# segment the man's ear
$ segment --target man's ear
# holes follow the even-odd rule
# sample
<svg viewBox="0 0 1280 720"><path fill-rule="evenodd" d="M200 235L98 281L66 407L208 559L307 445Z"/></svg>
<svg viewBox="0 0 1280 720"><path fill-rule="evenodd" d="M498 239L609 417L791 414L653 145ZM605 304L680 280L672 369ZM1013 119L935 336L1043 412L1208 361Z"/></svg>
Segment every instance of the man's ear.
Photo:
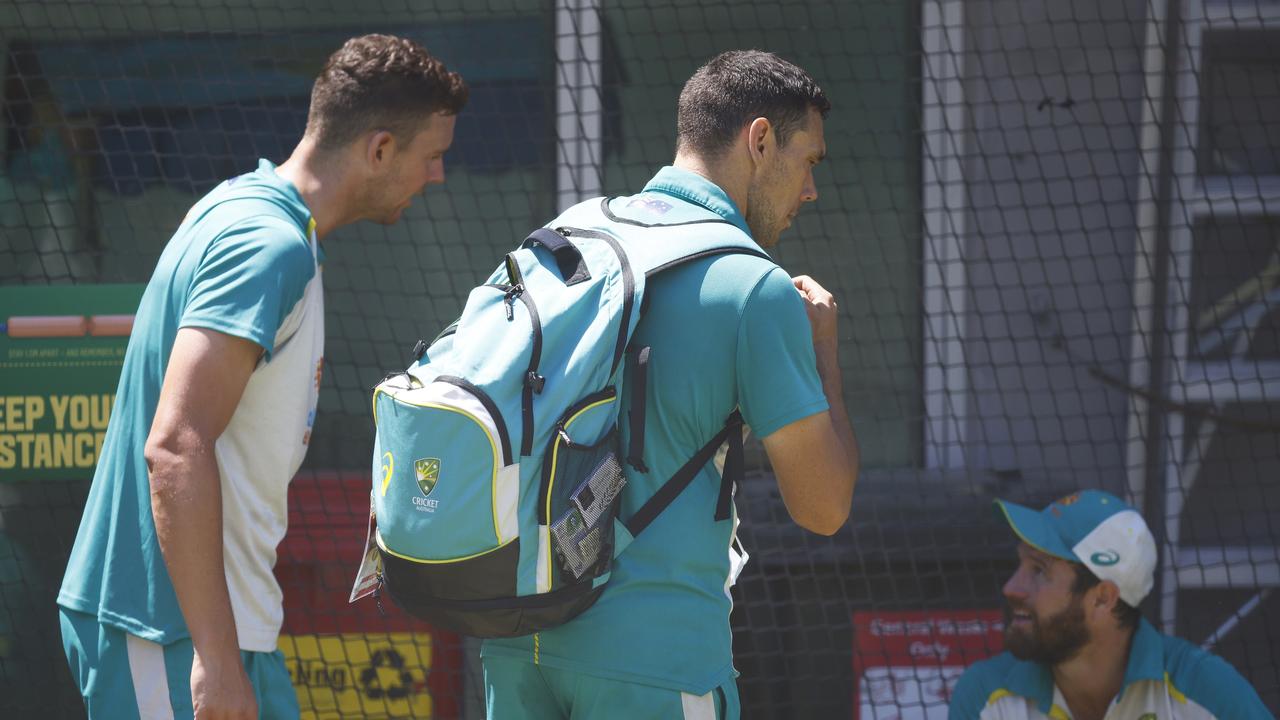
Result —
<svg viewBox="0 0 1280 720"><path fill-rule="evenodd" d="M1121 600L1118 587L1113 581L1104 580L1092 589L1092 597L1089 608L1091 612L1105 613L1108 617L1112 616L1115 607Z"/></svg>
<svg viewBox="0 0 1280 720"><path fill-rule="evenodd" d="M773 150L776 142L776 137L771 123L767 118L759 117L750 123L747 129L748 150L754 164L761 164Z"/></svg>
<svg viewBox="0 0 1280 720"><path fill-rule="evenodd" d="M370 135L366 143L365 152L365 161L370 168L376 170L385 166L390 160L395 148L395 138L389 131L381 130Z"/></svg>

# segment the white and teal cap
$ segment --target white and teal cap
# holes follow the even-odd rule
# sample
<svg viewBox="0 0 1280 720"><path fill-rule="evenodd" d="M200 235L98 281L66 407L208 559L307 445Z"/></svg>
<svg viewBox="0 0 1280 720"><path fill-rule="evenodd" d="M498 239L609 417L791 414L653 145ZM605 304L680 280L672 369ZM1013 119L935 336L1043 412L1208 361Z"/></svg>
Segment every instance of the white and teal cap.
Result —
<svg viewBox="0 0 1280 720"><path fill-rule="evenodd" d="M1002 500L995 501L1013 530L1027 544L1050 555L1072 562L1082 563L1100 578L1115 583L1123 600L1135 608L1153 587L1157 553L1154 539L1140 512L1113 495L1097 490L1085 490L1062 498L1039 511Z"/></svg>

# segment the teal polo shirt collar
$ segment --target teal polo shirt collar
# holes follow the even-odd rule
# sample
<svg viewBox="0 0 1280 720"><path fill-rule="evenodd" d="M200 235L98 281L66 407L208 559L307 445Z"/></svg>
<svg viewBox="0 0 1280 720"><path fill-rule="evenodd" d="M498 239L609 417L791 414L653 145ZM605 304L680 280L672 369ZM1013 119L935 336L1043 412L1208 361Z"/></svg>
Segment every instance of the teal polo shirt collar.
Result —
<svg viewBox="0 0 1280 720"><path fill-rule="evenodd" d="M1122 686L1116 700L1120 700L1132 683L1148 680L1162 682L1164 677L1163 648L1162 637L1147 620L1141 619L1133 638ZM1005 679L1005 687L1013 694L1033 700L1040 711L1048 716L1053 704L1056 689L1050 667L1027 661L1018 661L1008 672Z"/></svg>
<svg viewBox="0 0 1280 720"><path fill-rule="evenodd" d="M1139 625L1134 635L1120 695L1122 696L1132 683L1146 680L1163 682L1165 673L1164 660L1164 644L1162 635L1145 618L1140 620Z"/></svg>
<svg viewBox="0 0 1280 720"><path fill-rule="evenodd" d="M233 178L226 183L230 187L257 184L271 188L276 195L262 198L278 205L287 211L301 227L308 229L312 214L296 187L292 183L278 175L276 165L267 159L259 159L259 164L255 171Z"/></svg>
<svg viewBox="0 0 1280 720"><path fill-rule="evenodd" d="M703 207L719 215L751 236L750 230L736 205L723 189L706 178L693 172L670 166L665 166L646 184L642 191L646 193L655 192L671 195Z"/></svg>
<svg viewBox="0 0 1280 720"><path fill-rule="evenodd" d="M295 217L300 226L307 229L307 234L310 235L313 216L297 188L289 181L278 175L276 165L268 159L260 158L257 170L249 174L259 181L273 188L287 199L287 203L277 203L288 210L291 215ZM325 258L323 244L317 239L316 246L317 262L323 265ZM235 178L233 182L241 178Z"/></svg>
<svg viewBox="0 0 1280 720"><path fill-rule="evenodd" d="M1048 715L1053 704L1055 687L1052 673L1049 667L1028 661L1017 661L1009 670L1005 679L1005 686L1012 694L1033 700L1041 713Z"/></svg>

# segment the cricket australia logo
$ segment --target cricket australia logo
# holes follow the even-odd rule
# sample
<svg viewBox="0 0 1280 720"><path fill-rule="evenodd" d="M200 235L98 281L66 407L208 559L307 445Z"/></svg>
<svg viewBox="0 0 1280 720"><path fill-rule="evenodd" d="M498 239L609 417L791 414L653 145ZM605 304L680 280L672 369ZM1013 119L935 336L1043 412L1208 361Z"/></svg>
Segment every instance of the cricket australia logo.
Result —
<svg viewBox="0 0 1280 720"><path fill-rule="evenodd" d="M414 466L415 474L417 483L424 497L429 496L436 485L438 481L440 469L440 460L437 458L423 458L415 461Z"/></svg>

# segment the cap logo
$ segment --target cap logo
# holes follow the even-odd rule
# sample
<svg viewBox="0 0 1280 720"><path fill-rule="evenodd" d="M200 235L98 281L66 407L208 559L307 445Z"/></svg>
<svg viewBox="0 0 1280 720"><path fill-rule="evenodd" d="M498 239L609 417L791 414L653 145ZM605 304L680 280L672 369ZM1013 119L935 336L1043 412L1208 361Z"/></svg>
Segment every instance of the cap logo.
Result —
<svg viewBox="0 0 1280 720"><path fill-rule="evenodd" d="M1056 501L1056 504L1064 506L1069 506L1074 504L1080 500L1080 493L1077 492L1064 497Z"/></svg>
<svg viewBox="0 0 1280 720"><path fill-rule="evenodd" d="M1119 554L1112 550L1106 550L1093 553L1090 558L1091 562L1096 565L1107 567L1116 565L1121 559Z"/></svg>

